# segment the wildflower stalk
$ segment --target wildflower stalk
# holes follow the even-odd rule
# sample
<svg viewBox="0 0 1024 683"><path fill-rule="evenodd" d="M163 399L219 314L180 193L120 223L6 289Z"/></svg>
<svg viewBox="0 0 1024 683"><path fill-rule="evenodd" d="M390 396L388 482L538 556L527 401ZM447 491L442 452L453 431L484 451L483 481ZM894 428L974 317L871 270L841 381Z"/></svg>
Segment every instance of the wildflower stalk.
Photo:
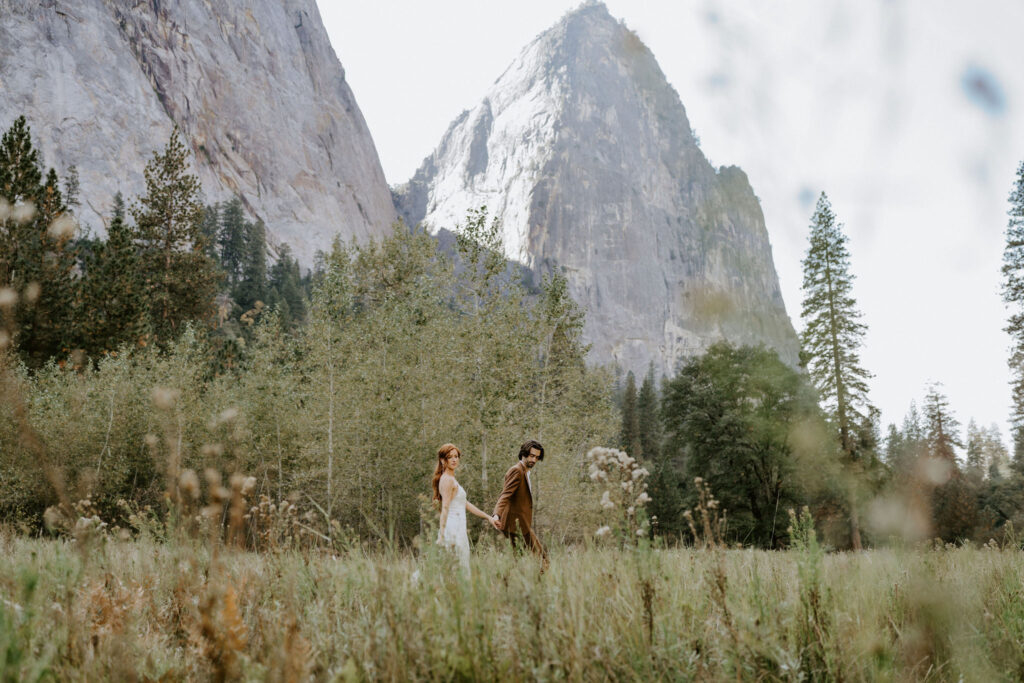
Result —
<svg viewBox="0 0 1024 683"><path fill-rule="evenodd" d="M596 447L588 451L589 479L602 487L600 502L607 523L596 530L595 536L599 538L611 535L618 536L624 545L636 545L649 534L649 521L646 515L646 505L652 500L647 493L647 479L650 473L625 452L615 449Z"/></svg>

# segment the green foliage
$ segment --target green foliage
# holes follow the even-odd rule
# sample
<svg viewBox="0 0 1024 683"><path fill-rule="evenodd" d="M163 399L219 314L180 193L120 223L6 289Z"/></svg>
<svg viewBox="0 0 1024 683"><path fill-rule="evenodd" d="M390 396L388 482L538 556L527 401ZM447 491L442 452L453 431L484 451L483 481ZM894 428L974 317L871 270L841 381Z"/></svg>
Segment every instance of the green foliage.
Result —
<svg viewBox="0 0 1024 683"><path fill-rule="evenodd" d="M362 537L408 542L420 532L419 493L427 493L437 445L454 440L466 455L460 479L473 501L485 506L495 500L504 470L513 463L522 440L540 435L548 455L533 477L542 535L551 530L559 538L580 536L597 518L585 476L584 454L593 444L609 443L614 418L608 374L585 368L578 312L557 285L533 303L512 297L515 290L497 290L476 311L462 298L452 267L429 235L400 227L384 241L337 247L325 260L304 327L291 327L279 309L259 315L244 346L244 361L229 372L210 372L219 341L201 326L191 327L165 348L122 349L75 373L53 366L31 376L12 365L2 376L17 384L27 406L22 420L13 401L0 416L0 515L38 525L43 509L61 499L19 433L30 428L37 435L43 451L58 454L67 499L89 498L102 510L116 510L119 497L156 507L174 472L209 469L257 477L258 493L278 502L292 499L330 537L347 527ZM490 444L493 471L489 489L482 484L483 444Z"/></svg>
<svg viewBox="0 0 1024 683"><path fill-rule="evenodd" d="M534 561L490 549L474 552L472 577L460 578L446 555L426 546L419 554L351 548L332 553L286 549L264 553L241 552L203 542L135 540L104 534L84 554L79 543L15 537L0 530L0 624L0 645L7 644L6 675L15 680L236 680L365 680L838 680L1018 680L1024 620L1020 591L1024 568L1020 551L995 548L823 555L809 544L794 552L672 550L643 552L552 548L550 569L538 579Z"/></svg>
<svg viewBox="0 0 1024 683"><path fill-rule="evenodd" d="M535 397L538 414L535 432L539 438L544 438L546 423L555 419L564 401L577 396L581 385L593 374L586 371L584 359L589 348L581 342L585 314L569 293L567 280L561 273L555 272L543 278L539 297L532 309L530 335L535 341L539 376L539 392Z"/></svg>
<svg viewBox="0 0 1024 683"><path fill-rule="evenodd" d="M683 516L684 508L683 489L677 465L666 457L662 457L653 464L648 489L652 500L648 507L652 520L652 532L657 535L673 538L681 538L686 529Z"/></svg>
<svg viewBox="0 0 1024 683"><path fill-rule="evenodd" d="M936 487L932 498L934 529L934 536L948 542L958 542L972 538L978 521L977 488L957 471L947 482Z"/></svg>
<svg viewBox="0 0 1024 683"><path fill-rule="evenodd" d="M653 533L673 538L680 538L686 530L683 515L684 503L682 483L680 477L680 466L664 451L664 430L660 392L655 387L653 362L636 394L635 407L639 438L639 451L651 473L648 487L653 501L647 506L653 521Z"/></svg>
<svg viewBox="0 0 1024 683"><path fill-rule="evenodd" d="M1011 422L1014 431L1015 457L1020 457L1022 452L1019 448L1024 441L1024 359L1024 161L1018 165L1015 181L1009 196L1008 222L1003 257L1002 273L1003 277L1002 290L1003 299L1009 310L1008 322L1005 330L1012 339L1011 353L1008 362L1011 371L1012 405Z"/></svg>
<svg viewBox="0 0 1024 683"><path fill-rule="evenodd" d="M914 401L900 427L890 424L885 444L886 460L892 474L879 500L896 501L901 512L892 512L895 524L883 524L906 540L936 538L952 543L971 541L982 543L1004 538L1015 523L1024 522L1024 477L1013 465L996 426L980 427L971 419L966 430L965 464L961 462L956 450L962 447L959 435L960 427L938 385L933 383L927 389L923 419Z"/></svg>
<svg viewBox="0 0 1024 683"><path fill-rule="evenodd" d="M240 279L232 291L232 295L239 308L244 312L255 308L258 302L266 303L268 294L266 230L262 220L252 222L246 222L245 228L244 251Z"/></svg>
<svg viewBox="0 0 1024 683"><path fill-rule="evenodd" d="M977 483L989 476L1000 476L1010 471L1010 461L1009 454L1003 442L997 425L993 424L987 428L978 426L972 418L968 424L966 432L966 445L965 449L966 473L973 482Z"/></svg>
<svg viewBox="0 0 1024 683"><path fill-rule="evenodd" d="M801 617L798 621L798 640L800 647L802 669L808 672L810 680L831 680L838 677L831 659L826 635L830 629L829 617L824 608L828 601L827 588L823 586L822 575L824 552L818 542L813 517L805 506L798 517L792 508L788 512L790 521L788 532L796 558L800 583L800 595Z"/></svg>
<svg viewBox="0 0 1024 683"><path fill-rule="evenodd" d="M869 402L867 382L871 375L861 365L860 350L866 330L852 293L853 276L850 270L850 257L842 224L838 223L826 194L822 192L811 220L808 250L802 262L804 296L801 313L804 325L801 335L801 360L818 392L837 436L838 445L848 471L848 480L840 486L846 490L851 545L858 550L861 546L859 515L860 488L872 478L870 473L877 465L874 455L877 438L874 427L877 412Z"/></svg>
<svg viewBox="0 0 1024 683"><path fill-rule="evenodd" d="M661 457L663 434L661 419L660 403L654 380L654 369L652 363L636 396L636 408L638 435L640 447L637 453L649 462L659 462Z"/></svg>
<svg viewBox="0 0 1024 683"><path fill-rule="evenodd" d="M212 314L213 297L219 276L214 261L208 256L203 234L203 207L200 197L200 186L197 177L189 172L187 152L176 128L162 153L155 153L145 169L146 193L133 206L131 212L136 225L142 271L145 275L146 296L153 334L160 343L166 345L180 333L189 320L207 320Z"/></svg>
<svg viewBox="0 0 1024 683"><path fill-rule="evenodd" d="M729 512L731 538L764 547L776 547L784 541L779 513L808 501L809 492L823 483L813 479L827 475L830 450L823 439L822 420L813 391L801 375L783 364L772 350L748 347L735 348L722 341L682 367L677 377L665 384L663 407L667 436L666 455L684 463L685 480L703 479Z"/></svg>
<svg viewBox="0 0 1024 683"><path fill-rule="evenodd" d="M20 202L37 201L43 178L37 152L32 144L30 129L24 116L19 116L0 139L0 195L12 206Z"/></svg>
<svg viewBox="0 0 1024 683"><path fill-rule="evenodd" d="M972 537L977 521L977 488L964 478L960 468L955 449L964 447L959 437L960 424L950 410L947 397L940 391L940 385L936 383L929 386L924 403L924 442L927 454L934 462L943 463L947 469L932 493L932 515L934 536L949 542Z"/></svg>
<svg viewBox="0 0 1024 683"><path fill-rule="evenodd" d="M852 294L853 276L850 272L850 257L842 224L838 224L824 191L819 199L812 219L808 250L803 262L804 275L802 287L805 294L801 315L805 326L801 336L801 358L838 431L841 450L849 457L858 457L859 451L856 435L859 425L868 420L870 404L867 395L867 380L871 375L861 366L859 352L866 330Z"/></svg>
<svg viewBox="0 0 1024 683"><path fill-rule="evenodd" d="M266 303L269 308L278 310L284 325L288 328L292 328L306 321L307 304L301 271L298 261L292 256L290 248L287 244L282 244L278 250L278 258L269 270L266 288ZM249 271L253 278L249 282L255 292L259 290L256 277L259 267L258 245L254 245L253 250L250 255L252 259ZM254 240L259 238L258 228L253 228Z"/></svg>
<svg viewBox="0 0 1024 683"><path fill-rule="evenodd" d="M221 221L221 203L214 203L216 204L206 206L203 212L203 216L200 231L206 254L211 260L219 262L218 243Z"/></svg>
<svg viewBox="0 0 1024 683"><path fill-rule="evenodd" d="M241 198L234 197L224 205L220 213L219 229L216 238L216 242L219 248L220 264L226 276L226 284L232 288L239 283L242 277L247 255L247 222L244 215Z"/></svg>
<svg viewBox="0 0 1024 683"><path fill-rule="evenodd" d="M76 331L70 322L75 320L78 286L74 271L77 261L76 243L73 239L76 226L62 195L56 173L51 169L44 175L38 161L38 155L32 144L30 129L22 115L0 139L0 289L9 288L18 298L12 309L0 311L0 324L16 331L15 343L23 360L33 367L40 367L53 356L66 357L76 339Z"/></svg>
<svg viewBox="0 0 1024 683"><path fill-rule="evenodd" d="M144 339L148 331L147 303L134 230L126 221L123 197L119 193L115 199L106 242L97 242L83 264L82 295L81 346L93 357L119 349L123 344L133 345Z"/></svg>
<svg viewBox="0 0 1024 683"><path fill-rule="evenodd" d="M642 449L640 434L639 416L637 406L637 392L634 374L630 371L627 375L622 402L622 422L619 439L621 448L627 452L640 456Z"/></svg>
<svg viewBox="0 0 1024 683"><path fill-rule="evenodd" d="M529 318L523 315L524 293L520 284L503 277L506 268L500 225L496 218L490 220L485 206L468 213L464 222L456 228L456 245L463 271L456 280L456 305L463 311L462 332L455 339L457 375L462 378L469 395L471 437L468 446L480 455L480 490L485 497L496 496L505 470L511 463L502 460L496 467L492 462L495 445L489 438L500 426L515 419L512 414L513 407L527 402L530 387L528 375L522 371L532 359L532 342ZM520 443L535 434L521 434Z"/></svg>
<svg viewBox="0 0 1024 683"><path fill-rule="evenodd" d="M932 457L941 459L950 464L954 469L958 469L956 452L956 448L964 447L959 437L960 423L950 411L948 399L940 390L940 384L935 383L929 386L924 402L924 439L926 447Z"/></svg>

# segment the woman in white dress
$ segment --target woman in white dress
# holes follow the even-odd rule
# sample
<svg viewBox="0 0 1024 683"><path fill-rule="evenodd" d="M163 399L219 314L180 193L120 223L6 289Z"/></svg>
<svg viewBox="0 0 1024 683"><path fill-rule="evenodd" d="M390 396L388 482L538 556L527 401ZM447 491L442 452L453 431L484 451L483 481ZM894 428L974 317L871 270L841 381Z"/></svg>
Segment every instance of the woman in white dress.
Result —
<svg viewBox="0 0 1024 683"><path fill-rule="evenodd" d="M470 549L466 526L466 512L468 511L494 525L497 521L497 517L488 515L467 501L466 491L458 483L455 477L455 472L461 461L461 452L454 444L448 443L440 447L437 454L438 460L432 483L434 502L441 502L440 521L437 543L455 551L463 571L469 572L469 563Z"/></svg>

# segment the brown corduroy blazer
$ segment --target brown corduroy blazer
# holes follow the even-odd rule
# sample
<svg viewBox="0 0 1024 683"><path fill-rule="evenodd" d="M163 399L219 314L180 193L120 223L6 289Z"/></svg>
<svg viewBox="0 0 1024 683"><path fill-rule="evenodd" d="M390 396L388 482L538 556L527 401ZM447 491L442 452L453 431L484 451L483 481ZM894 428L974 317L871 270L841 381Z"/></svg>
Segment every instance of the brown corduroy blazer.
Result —
<svg viewBox="0 0 1024 683"><path fill-rule="evenodd" d="M498 516L500 529L506 533L518 533L526 535L532 531L533 500L526 474L527 469L521 461L509 468L505 476L503 489L498 499L493 513Z"/></svg>

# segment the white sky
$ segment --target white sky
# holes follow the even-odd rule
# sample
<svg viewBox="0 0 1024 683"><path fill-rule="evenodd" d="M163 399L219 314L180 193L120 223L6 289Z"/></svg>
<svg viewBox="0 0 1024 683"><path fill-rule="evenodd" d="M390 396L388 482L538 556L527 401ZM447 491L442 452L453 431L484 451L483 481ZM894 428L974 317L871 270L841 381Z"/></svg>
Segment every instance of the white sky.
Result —
<svg viewBox="0 0 1024 683"><path fill-rule="evenodd" d="M824 189L849 236L856 296L868 330L862 362L874 376L871 396L885 423L901 421L913 398L920 402L929 381L941 381L959 420L998 424L1005 438L1009 401L1005 313L998 294L1008 195L1018 161L1024 160L1024 71L1017 46L1024 23L1024 2L982 0L799 0L714 2L710 0L606 0L609 11L639 33L678 92L711 163L742 166L762 204L788 313L799 331L801 267L814 200ZM528 42L579 3L565 0L419 0L318 0L323 19L377 147L389 184L407 181L461 110L471 108Z"/></svg>

